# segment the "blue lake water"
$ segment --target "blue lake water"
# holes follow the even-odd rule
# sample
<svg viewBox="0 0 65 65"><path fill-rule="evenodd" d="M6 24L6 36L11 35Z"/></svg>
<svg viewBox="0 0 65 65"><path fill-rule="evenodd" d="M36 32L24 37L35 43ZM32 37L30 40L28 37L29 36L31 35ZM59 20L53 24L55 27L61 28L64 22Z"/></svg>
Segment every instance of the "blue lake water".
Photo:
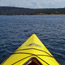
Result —
<svg viewBox="0 0 65 65"><path fill-rule="evenodd" d="M4 61L5 59L9 57L11 52L14 52L25 40L26 42L26 40L31 34L36 33L36 34L44 44L54 56L58 62L62 65L65 65L65 15L46 15L42 16L0 16L0 63Z"/></svg>

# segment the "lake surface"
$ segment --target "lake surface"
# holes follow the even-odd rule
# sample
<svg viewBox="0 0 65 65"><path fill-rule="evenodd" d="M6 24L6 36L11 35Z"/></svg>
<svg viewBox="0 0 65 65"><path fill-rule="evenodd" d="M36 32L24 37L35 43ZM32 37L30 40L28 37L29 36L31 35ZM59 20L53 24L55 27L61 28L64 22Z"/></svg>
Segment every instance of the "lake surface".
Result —
<svg viewBox="0 0 65 65"><path fill-rule="evenodd" d="M0 63L2 62L7 58L8 58L9 55L10 57L10 53L15 51L25 40L26 42L26 40L31 34L36 33L36 34L44 44L54 56L58 62L62 65L65 65L65 15L45 15L41 16L0 16Z"/></svg>

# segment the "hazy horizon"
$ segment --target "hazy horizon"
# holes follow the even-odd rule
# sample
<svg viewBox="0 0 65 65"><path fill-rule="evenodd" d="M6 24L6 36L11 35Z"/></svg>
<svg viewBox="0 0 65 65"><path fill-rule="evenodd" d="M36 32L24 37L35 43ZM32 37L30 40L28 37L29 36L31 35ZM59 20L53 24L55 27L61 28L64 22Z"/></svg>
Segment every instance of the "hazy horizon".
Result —
<svg viewBox="0 0 65 65"><path fill-rule="evenodd" d="M43 1L37 0L26 0L28 1L24 0L14 0L16 1L10 0L5 0L7 1L3 0L0 0L0 6L6 6L15 7L19 7L23 8L21 7L26 8L65 8L65 0L51 0L53 1L49 0L41 0Z"/></svg>
<svg viewBox="0 0 65 65"><path fill-rule="evenodd" d="M35 8L23 7L11 6L0 6L1 7L11 7L22 8L34 9L56 9L61 8L65 8L65 7L61 7L55 8Z"/></svg>

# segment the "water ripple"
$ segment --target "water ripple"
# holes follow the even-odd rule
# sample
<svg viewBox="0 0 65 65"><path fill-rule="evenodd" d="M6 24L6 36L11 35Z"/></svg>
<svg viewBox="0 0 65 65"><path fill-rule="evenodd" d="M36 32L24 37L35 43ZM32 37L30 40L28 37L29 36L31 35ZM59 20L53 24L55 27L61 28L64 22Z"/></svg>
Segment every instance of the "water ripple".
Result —
<svg viewBox="0 0 65 65"><path fill-rule="evenodd" d="M14 52L25 40L26 42L26 40L31 34L35 33L40 39L49 50L59 62L61 65L65 65L65 61L64 63L65 59L65 14L64 16L60 15L55 16L55 15L46 16L48 15L44 16L0 16L0 63L2 62L7 58L8 58L9 55L10 57L10 52Z"/></svg>

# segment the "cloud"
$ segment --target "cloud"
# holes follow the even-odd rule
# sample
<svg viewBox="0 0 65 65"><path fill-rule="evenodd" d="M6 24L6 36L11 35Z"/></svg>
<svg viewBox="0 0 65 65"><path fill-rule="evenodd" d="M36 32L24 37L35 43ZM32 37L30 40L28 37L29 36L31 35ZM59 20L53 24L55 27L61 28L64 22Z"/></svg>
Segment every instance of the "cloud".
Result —
<svg viewBox="0 0 65 65"><path fill-rule="evenodd" d="M19 7L32 8L52 8L65 7L65 0L0 0L0 6L12 6Z"/></svg>

